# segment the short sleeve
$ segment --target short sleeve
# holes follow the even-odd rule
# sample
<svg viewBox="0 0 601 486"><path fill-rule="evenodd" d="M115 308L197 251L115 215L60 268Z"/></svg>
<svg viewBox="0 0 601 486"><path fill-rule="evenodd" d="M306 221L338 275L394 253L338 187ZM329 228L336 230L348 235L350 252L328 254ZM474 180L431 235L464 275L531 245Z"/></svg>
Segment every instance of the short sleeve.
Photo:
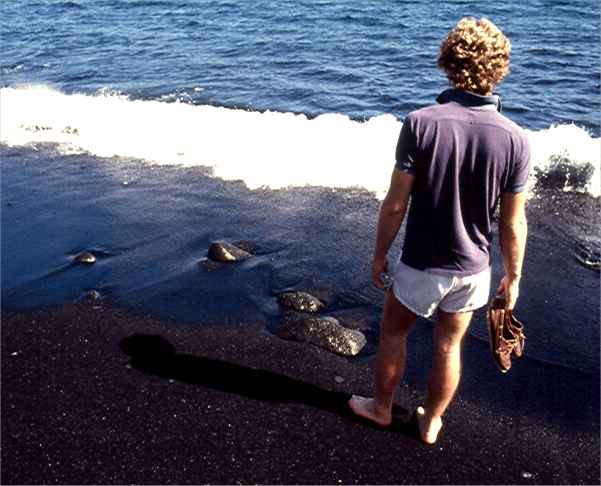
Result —
<svg viewBox="0 0 601 486"><path fill-rule="evenodd" d="M412 124L408 116L403 123L397 144L395 157L396 159L396 168L402 172L415 173L416 168L415 167L417 147L415 135L412 129Z"/></svg>
<svg viewBox="0 0 601 486"><path fill-rule="evenodd" d="M513 193L518 193L523 192L526 188L531 166L530 155L530 149L527 137L524 135L520 141L516 151L514 159L504 192Z"/></svg>

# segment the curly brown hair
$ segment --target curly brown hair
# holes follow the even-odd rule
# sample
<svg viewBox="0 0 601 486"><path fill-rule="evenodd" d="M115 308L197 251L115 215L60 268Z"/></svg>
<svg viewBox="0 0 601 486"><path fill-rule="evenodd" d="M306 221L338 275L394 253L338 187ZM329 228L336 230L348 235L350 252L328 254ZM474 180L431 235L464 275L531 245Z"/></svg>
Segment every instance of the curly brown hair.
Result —
<svg viewBox="0 0 601 486"><path fill-rule="evenodd" d="M509 62L511 47L509 39L487 18L477 19L470 17L465 17L451 30L441 46L437 64L445 73L451 84L458 88L481 94L491 94L494 88L509 72Z"/></svg>

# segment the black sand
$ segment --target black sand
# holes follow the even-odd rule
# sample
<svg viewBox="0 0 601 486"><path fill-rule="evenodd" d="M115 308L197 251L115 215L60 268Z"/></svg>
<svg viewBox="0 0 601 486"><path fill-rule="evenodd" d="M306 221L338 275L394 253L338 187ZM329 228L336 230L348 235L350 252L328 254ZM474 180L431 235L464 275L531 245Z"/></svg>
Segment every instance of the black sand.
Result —
<svg viewBox="0 0 601 486"><path fill-rule="evenodd" d="M484 402L468 401L460 394L448 412L438 445L429 448L415 440L414 430L401 422L407 411L400 407L391 430L374 428L351 417L345 405L349 393L370 393L373 361L352 360L336 356L313 346L284 341L266 332L263 325L201 326L163 321L125 311L102 302L85 302L77 304L2 315L2 484L89 484L156 483L183 484L222 483L323 484L599 484L599 426L587 412L576 427L568 428L540 416L497 414ZM579 389L563 371L548 368L547 404L568 402L569 389ZM495 391L505 402L518 408L528 390L521 379L521 385ZM419 393L403 385L397 402L409 410L419 403ZM514 377L540 374L535 364L524 360ZM472 374L479 372L467 363Z"/></svg>
<svg viewBox="0 0 601 486"><path fill-rule="evenodd" d="M402 419L422 401L430 364L432 324L421 321L410 336L408 369L398 396L397 420L391 430L380 430L351 417L345 404L350 393L371 394L373 357L383 296L370 282L370 261L379 201L366 191L313 188L250 191L241 183L207 177L205 169L145 166L141 161L60 154L40 148L2 149L2 265L2 473L1 483L319 483L420 484L599 483L599 273L578 263L583 254L598 259L601 199L553 190L537 192L528 205L530 229L518 314L527 326L526 354L506 376L497 372L492 363L482 311L477 314L464 343L464 374L457 398L448 412L440 442L433 449L422 446ZM358 358L342 358L307 344L285 341L270 334L283 314L275 296L286 289L323 289L331 298L326 312L365 332L369 343ZM254 241L258 255L238 264L211 271L199 265L211 241ZM499 281L502 270L496 235L493 253L493 284ZM74 256L91 250L98 259L93 265L73 264ZM92 288L99 291L100 300L71 304Z"/></svg>

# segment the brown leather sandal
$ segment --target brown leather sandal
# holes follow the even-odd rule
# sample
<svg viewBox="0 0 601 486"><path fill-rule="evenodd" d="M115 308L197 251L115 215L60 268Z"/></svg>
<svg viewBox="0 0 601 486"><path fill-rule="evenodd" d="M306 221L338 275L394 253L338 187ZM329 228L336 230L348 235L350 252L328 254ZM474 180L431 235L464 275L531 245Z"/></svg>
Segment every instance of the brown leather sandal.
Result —
<svg viewBox="0 0 601 486"><path fill-rule="evenodd" d="M505 298L497 296L491 300L487 314L488 325L492 356L498 368L502 373L506 373L511 367L511 355L517 358L522 357L526 338L523 324L516 318L511 310L505 310Z"/></svg>
<svg viewBox="0 0 601 486"><path fill-rule="evenodd" d="M516 339L516 343L512 354L517 358L522 357L525 345L525 341L526 337L524 333L524 328L523 323L518 320L515 316L512 311L505 311L508 312L508 317L505 321L505 325L509 327L511 333L514 337Z"/></svg>

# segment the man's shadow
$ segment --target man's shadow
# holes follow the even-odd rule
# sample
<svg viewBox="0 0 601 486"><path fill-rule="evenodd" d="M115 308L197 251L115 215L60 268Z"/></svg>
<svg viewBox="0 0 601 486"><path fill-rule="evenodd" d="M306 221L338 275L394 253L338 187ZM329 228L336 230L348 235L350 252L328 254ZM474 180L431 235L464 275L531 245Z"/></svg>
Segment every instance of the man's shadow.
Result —
<svg viewBox="0 0 601 486"><path fill-rule="evenodd" d="M233 393L257 400L275 403L300 403L341 416L369 427L395 432L417 439L418 436L414 421L406 420L408 414L407 410L397 405L393 405L393 423L388 427L380 427L353 414L348 405L351 394L326 390L311 384L269 371L247 367L218 360L182 353L176 353L173 345L162 336L136 333L121 340L119 345L123 352L129 356L131 366L144 373L201 386L228 393Z"/></svg>

